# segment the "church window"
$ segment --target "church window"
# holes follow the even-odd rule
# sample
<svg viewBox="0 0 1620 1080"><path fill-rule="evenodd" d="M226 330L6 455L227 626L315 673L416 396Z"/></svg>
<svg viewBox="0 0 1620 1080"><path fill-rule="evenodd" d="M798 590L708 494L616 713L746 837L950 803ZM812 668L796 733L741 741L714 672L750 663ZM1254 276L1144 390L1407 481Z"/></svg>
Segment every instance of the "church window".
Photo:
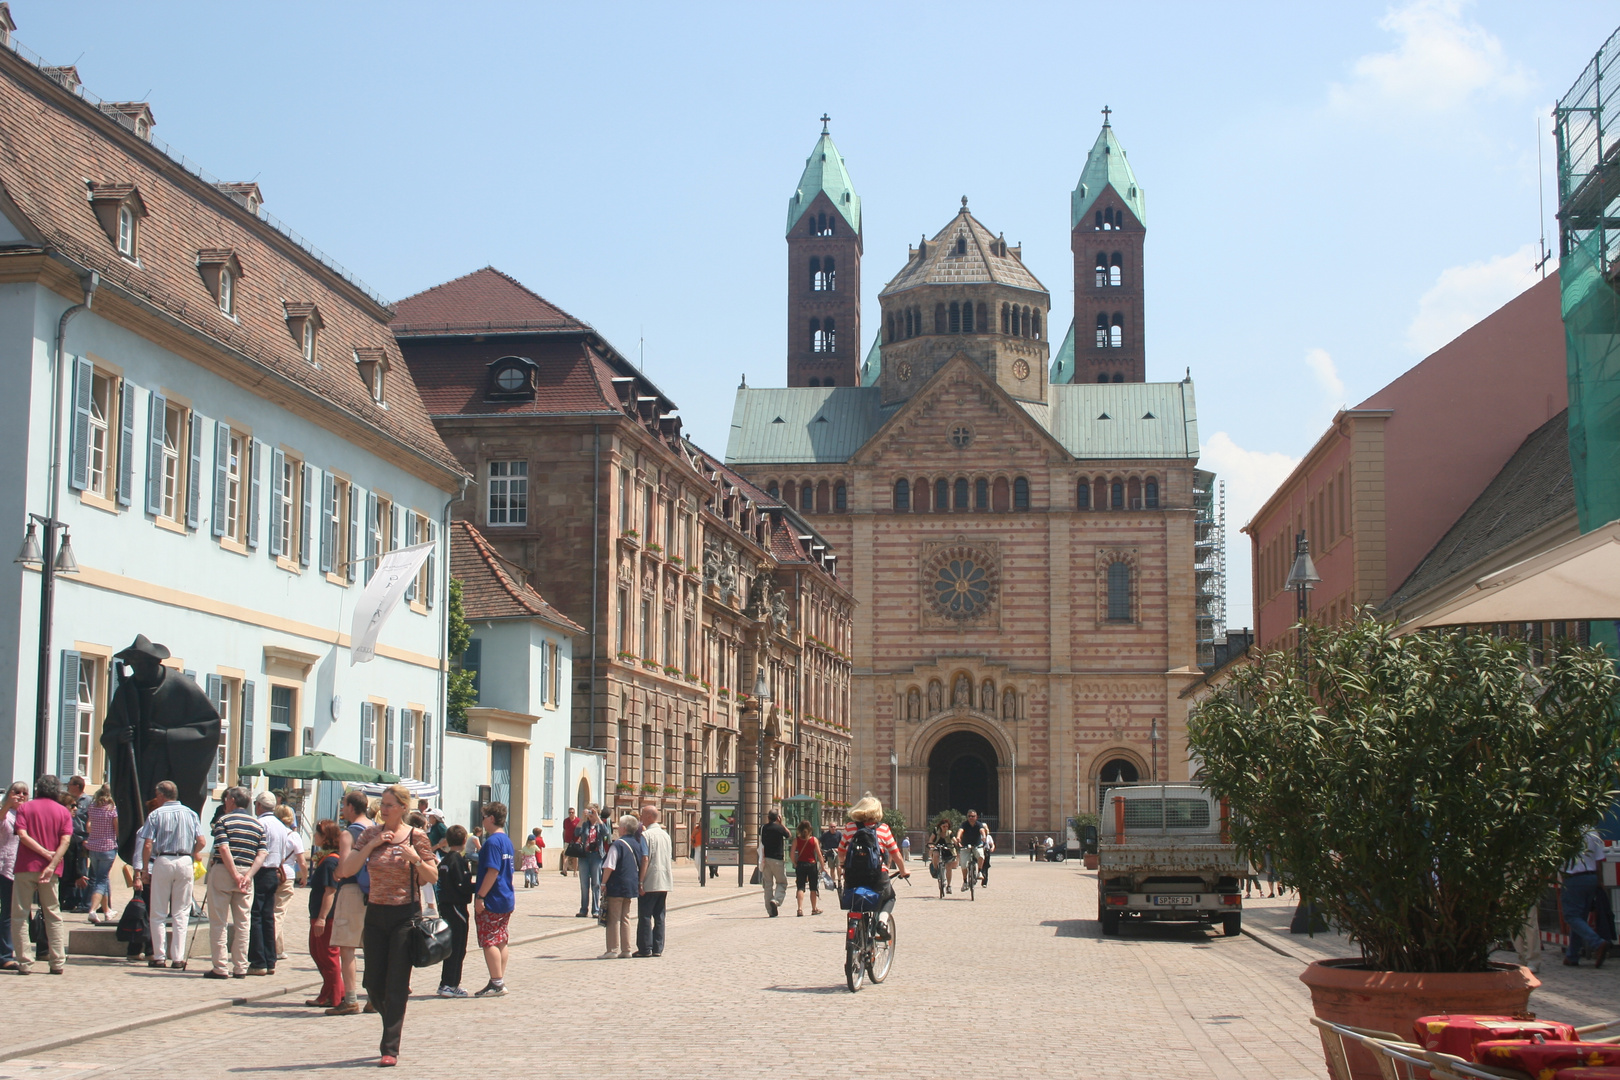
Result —
<svg viewBox="0 0 1620 1080"><path fill-rule="evenodd" d="M897 512L907 512L911 509L910 504L910 483L905 477L895 480L893 498L893 509Z"/></svg>
<svg viewBox="0 0 1620 1080"><path fill-rule="evenodd" d="M1030 310L1028 306L1024 306L1020 309L1021 313L1020 336L1027 337L1031 336Z"/></svg>
<svg viewBox="0 0 1620 1080"><path fill-rule="evenodd" d="M967 333L974 333L974 307L972 302L965 302L962 307L962 332Z"/></svg>
<svg viewBox="0 0 1620 1080"><path fill-rule="evenodd" d="M1125 487L1122 481L1114 481L1110 486L1110 509L1120 510L1125 508Z"/></svg>
<svg viewBox="0 0 1620 1080"><path fill-rule="evenodd" d="M937 303L935 311L935 320L934 333L939 334L947 333L947 310L945 304Z"/></svg>
<svg viewBox="0 0 1620 1080"><path fill-rule="evenodd" d="M949 306L949 333L958 333L962 331L961 312L959 302L951 302Z"/></svg>
<svg viewBox="0 0 1620 1080"><path fill-rule="evenodd" d="M767 493L773 498L780 498L780 487L777 481L772 480L767 483Z"/></svg>
<svg viewBox="0 0 1620 1080"><path fill-rule="evenodd" d="M809 269L811 288L812 291L822 291L822 280L821 259L818 257L811 257L809 261Z"/></svg>
<svg viewBox="0 0 1620 1080"><path fill-rule="evenodd" d="M992 502L992 509L997 513L1006 512L1009 508L1009 486L1006 478L997 478L994 482Z"/></svg>
<svg viewBox="0 0 1620 1080"><path fill-rule="evenodd" d="M1123 347L1123 314L1115 312L1113 316L1111 325L1109 329L1109 345L1113 348Z"/></svg>
<svg viewBox="0 0 1620 1080"><path fill-rule="evenodd" d="M975 481L975 509L982 511L989 509L989 484L985 478L980 478Z"/></svg>
<svg viewBox="0 0 1620 1080"><path fill-rule="evenodd" d="M1107 384L1110 380L1108 372L1101 372L1097 378L1097 382Z"/></svg>
<svg viewBox="0 0 1620 1080"><path fill-rule="evenodd" d="M980 303L977 306L977 322L981 332L989 332L991 328L987 313L986 304Z"/></svg>
<svg viewBox="0 0 1620 1080"><path fill-rule="evenodd" d="M1105 231L1115 229L1118 225L1120 220L1116 217L1115 210L1111 207L1104 209L1103 216L1103 228Z"/></svg>
<svg viewBox="0 0 1620 1080"><path fill-rule="evenodd" d="M834 235L834 227L836 215L831 219L826 213L819 213L812 224L811 235L827 237Z"/></svg>
<svg viewBox="0 0 1620 1080"><path fill-rule="evenodd" d="M958 424L952 427L949 437L952 445L959 449L965 449L971 444L973 435L971 427L965 424Z"/></svg>
<svg viewBox="0 0 1620 1080"><path fill-rule="evenodd" d="M911 309L907 309L904 313L903 328L903 338L908 339L914 335L913 325L913 313Z"/></svg>
<svg viewBox="0 0 1620 1080"><path fill-rule="evenodd" d="M950 504L950 496L948 480L941 478L935 481L934 490L934 512L948 512Z"/></svg>
<svg viewBox="0 0 1620 1080"><path fill-rule="evenodd" d="M884 340L892 343L895 339L895 315L891 312L886 316L885 325Z"/></svg>
<svg viewBox="0 0 1620 1080"><path fill-rule="evenodd" d="M1095 280L1095 286L1099 288L1103 287L1107 284L1108 274L1108 261L1105 253L1099 252L1096 257Z"/></svg>
<svg viewBox="0 0 1620 1080"><path fill-rule="evenodd" d="M823 324L825 348L824 351L828 353L832 353L836 352L836 331L834 318L829 317L824 320Z"/></svg>
<svg viewBox="0 0 1620 1080"><path fill-rule="evenodd" d="M1019 477L1014 480L1013 489L1013 509L1018 510L1028 510L1030 505L1029 482L1026 477Z"/></svg>
<svg viewBox="0 0 1620 1080"><path fill-rule="evenodd" d="M1122 285L1123 262L1121 253L1115 252L1111 257L1108 273L1109 277L1108 284L1114 287Z"/></svg>
<svg viewBox="0 0 1620 1080"><path fill-rule="evenodd" d="M799 507L802 512L813 512L815 508L815 487L807 481L800 485L799 492Z"/></svg>
<svg viewBox="0 0 1620 1080"><path fill-rule="evenodd" d="M844 481L838 481L834 487L833 502L834 511L840 513L847 512L848 508L847 487Z"/></svg>
<svg viewBox="0 0 1620 1080"><path fill-rule="evenodd" d="M967 242L965 237L959 236L956 242L956 254L960 256L966 254L967 246Z"/></svg>
<svg viewBox="0 0 1620 1080"><path fill-rule="evenodd" d="M823 267L824 283L824 291L836 291L836 272L835 261L833 257L829 256L824 261Z"/></svg>
<svg viewBox="0 0 1620 1080"><path fill-rule="evenodd" d="M1041 314L1038 308L1031 312L1031 335L1034 339L1039 340L1042 334L1041 325Z"/></svg>
<svg viewBox="0 0 1620 1080"><path fill-rule="evenodd" d="M1150 478L1145 481L1144 488L1144 503L1147 509L1157 509L1159 505L1159 491L1157 479Z"/></svg>
<svg viewBox="0 0 1620 1080"><path fill-rule="evenodd" d="M1001 306L1001 332L1005 335L1010 333L1010 313L1009 306L1004 303Z"/></svg>
<svg viewBox="0 0 1620 1080"><path fill-rule="evenodd" d="M826 387L832 387L837 385L836 378L832 376L827 376L822 385ZM825 422L825 417L818 418L823 422Z"/></svg>
<svg viewBox="0 0 1620 1080"><path fill-rule="evenodd" d="M1096 320L1096 346L1100 348L1107 347L1109 334L1109 325L1106 313L1099 313Z"/></svg>
<svg viewBox="0 0 1620 1080"><path fill-rule="evenodd" d="M1119 372L1114 373L1112 381L1115 383L1122 383L1125 381L1123 373Z"/></svg>
<svg viewBox="0 0 1620 1080"><path fill-rule="evenodd" d="M784 485L782 495L783 500L787 505L792 506L797 505L797 485L795 481L787 480Z"/></svg>
<svg viewBox="0 0 1620 1080"><path fill-rule="evenodd" d="M954 483L954 509L965 511L970 509L969 502L969 485L966 478L957 478Z"/></svg>
<svg viewBox="0 0 1620 1080"><path fill-rule="evenodd" d="M830 508L829 500L830 492L829 484L824 480L818 483L816 489L816 503L815 510L819 513L826 513Z"/></svg>
<svg viewBox="0 0 1620 1080"><path fill-rule="evenodd" d="M817 352L821 352L821 320L818 318L812 318L809 322L809 327L810 343L812 351Z"/></svg>
<svg viewBox="0 0 1620 1080"><path fill-rule="evenodd" d="M1103 227L1103 213L1099 210L1094 213L1094 228L1100 231Z"/></svg>
<svg viewBox="0 0 1620 1080"><path fill-rule="evenodd" d="M1120 561L1109 563L1107 574L1108 620L1112 622L1131 622L1131 571L1127 563Z"/></svg>
<svg viewBox="0 0 1620 1080"><path fill-rule="evenodd" d="M808 384L812 388L820 386L820 379L816 377L810 377Z"/></svg>
<svg viewBox="0 0 1620 1080"><path fill-rule="evenodd" d="M1091 488L1089 479L1083 477L1077 482L1076 497L1076 510L1089 510L1091 506Z"/></svg>

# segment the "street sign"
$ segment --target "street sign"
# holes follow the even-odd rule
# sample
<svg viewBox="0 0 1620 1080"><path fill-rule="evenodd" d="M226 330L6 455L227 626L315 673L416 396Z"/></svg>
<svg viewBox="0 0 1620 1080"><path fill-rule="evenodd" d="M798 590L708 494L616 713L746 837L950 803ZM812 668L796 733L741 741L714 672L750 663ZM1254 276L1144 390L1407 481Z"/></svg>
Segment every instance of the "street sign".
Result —
<svg viewBox="0 0 1620 1080"><path fill-rule="evenodd" d="M700 872L700 883L706 884L708 866L737 866L741 884L741 842L742 825L740 817L742 794L741 774L705 774L702 816L704 871Z"/></svg>
<svg viewBox="0 0 1620 1080"><path fill-rule="evenodd" d="M705 787L704 798L705 802L739 804L741 794L741 774L704 774Z"/></svg>

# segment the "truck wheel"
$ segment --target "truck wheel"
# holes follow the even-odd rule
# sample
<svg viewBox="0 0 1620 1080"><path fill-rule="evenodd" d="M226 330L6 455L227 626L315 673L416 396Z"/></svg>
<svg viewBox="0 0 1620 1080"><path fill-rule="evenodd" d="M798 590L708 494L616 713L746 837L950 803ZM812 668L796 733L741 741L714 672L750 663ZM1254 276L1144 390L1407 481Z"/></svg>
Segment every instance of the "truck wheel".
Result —
<svg viewBox="0 0 1620 1080"><path fill-rule="evenodd" d="M1117 913L1112 913L1104 911L1099 911L1099 919L1103 934L1111 936L1118 935L1120 931L1121 916Z"/></svg>
<svg viewBox="0 0 1620 1080"><path fill-rule="evenodd" d="M1241 932L1241 914L1234 914L1223 916L1223 924L1224 936L1229 937L1239 936Z"/></svg>

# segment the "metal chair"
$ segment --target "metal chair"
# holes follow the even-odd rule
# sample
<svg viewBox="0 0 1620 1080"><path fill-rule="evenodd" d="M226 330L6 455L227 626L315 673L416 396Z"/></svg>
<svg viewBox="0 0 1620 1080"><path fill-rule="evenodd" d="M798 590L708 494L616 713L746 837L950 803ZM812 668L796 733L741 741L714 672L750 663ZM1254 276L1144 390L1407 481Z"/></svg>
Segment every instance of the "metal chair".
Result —
<svg viewBox="0 0 1620 1080"><path fill-rule="evenodd" d="M1309 1021L1318 1028L1323 1048L1335 1080L1353 1080L1348 1058L1346 1040L1362 1046L1372 1055L1384 1080L1414 1080L1411 1069L1399 1070L1395 1062L1380 1052L1385 1046L1397 1046L1415 1053L1422 1053L1422 1048L1392 1033L1337 1024L1312 1016Z"/></svg>

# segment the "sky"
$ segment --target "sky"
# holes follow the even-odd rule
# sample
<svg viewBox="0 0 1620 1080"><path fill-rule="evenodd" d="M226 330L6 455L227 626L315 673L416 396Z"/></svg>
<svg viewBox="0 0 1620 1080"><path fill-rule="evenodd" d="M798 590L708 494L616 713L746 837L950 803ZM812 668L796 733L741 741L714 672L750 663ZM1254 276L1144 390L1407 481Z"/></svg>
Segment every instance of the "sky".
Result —
<svg viewBox="0 0 1620 1080"><path fill-rule="evenodd" d="M942 228L966 194L976 217L1023 249L1025 262L1051 292L1054 340L1072 317L1068 200L1107 107L1147 200L1147 378L1196 381L1202 459L1227 482L1228 624L1249 625L1249 555L1241 527L1342 407L1353 405L1534 282L1542 227L1556 248L1550 108L1620 21L1615 5L1588 0L1283 3L942 3L698 4L410 3L145 4L11 0L18 40L52 64L76 64L87 89L105 99L150 101L158 137L224 180L257 180L272 212L390 300L492 264L599 330L679 404L689 436L722 455L736 387L785 384L787 204L826 113L864 206L863 357L878 323L877 291L904 265L907 245Z"/></svg>

